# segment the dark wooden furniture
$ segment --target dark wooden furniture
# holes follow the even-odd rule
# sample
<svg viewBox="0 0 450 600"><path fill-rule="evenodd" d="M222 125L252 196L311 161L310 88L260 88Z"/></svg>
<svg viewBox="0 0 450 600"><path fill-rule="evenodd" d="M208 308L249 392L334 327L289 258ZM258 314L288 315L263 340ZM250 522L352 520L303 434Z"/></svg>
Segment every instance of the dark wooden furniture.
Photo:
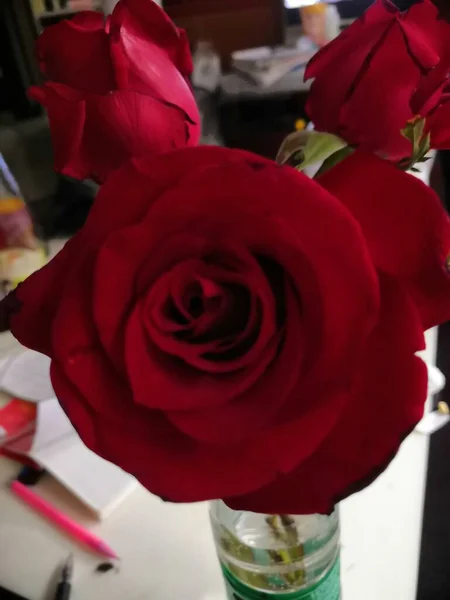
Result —
<svg viewBox="0 0 450 600"><path fill-rule="evenodd" d="M305 104L307 96L307 92L294 92L273 96L261 97L256 99L242 98L238 96L232 100L229 98L219 104L219 124L220 132L226 146L247 150L274 159L281 144L285 137L294 131L296 120L300 118L306 119Z"/></svg>
<svg viewBox="0 0 450 600"><path fill-rule="evenodd" d="M282 43L284 31L284 13L283 0L164 0L164 8L177 25L187 30L190 41L194 45L201 40L211 41L223 59L226 66L230 54L236 50L264 45L274 45Z"/></svg>
<svg viewBox="0 0 450 600"><path fill-rule="evenodd" d="M27 96L27 89L32 85L37 83L39 79L39 72L34 53L34 44L37 33L35 21L30 7L29 0L0 0L0 111L9 111L18 119L24 119L40 113L40 107Z"/></svg>

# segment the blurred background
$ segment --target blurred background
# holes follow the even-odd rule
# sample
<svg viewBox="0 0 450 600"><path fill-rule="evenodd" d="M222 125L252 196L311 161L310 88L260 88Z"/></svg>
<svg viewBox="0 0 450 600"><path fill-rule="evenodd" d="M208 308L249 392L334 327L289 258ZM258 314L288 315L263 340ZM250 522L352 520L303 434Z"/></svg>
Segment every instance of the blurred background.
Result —
<svg viewBox="0 0 450 600"><path fill-rule="evenodd" d="M164 8L179 26L187 29L196 64L193 81L203 118L203 143L220 144L252 150L269 157L274 157L282 139L296 127L303 127L306 120L304 108L308 85L303 83L304 65L320 46L333 37L366 9L371 0L346 0L330 6L319 3L305 7L309 0L164 0ZM40 75L34 52L34 40L43 29L86 9L110 13L116 2L111 0L2 0L0 8L0 150L18 181L20 187L44 236L67 235L77 229L83 221L96 189L88 184L78 184L56 175L52 168L52 153L47 120L41 107L27 97L27 88L39 82Z"/></svg>

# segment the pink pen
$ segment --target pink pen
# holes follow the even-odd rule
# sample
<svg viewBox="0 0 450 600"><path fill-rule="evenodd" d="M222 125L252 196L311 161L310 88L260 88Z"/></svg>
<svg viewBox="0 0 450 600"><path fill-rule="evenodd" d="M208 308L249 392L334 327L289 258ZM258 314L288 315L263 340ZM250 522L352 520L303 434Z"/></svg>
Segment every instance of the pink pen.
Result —
<svg viewBox="0 0 450 600"><path fill-rule="evenodd" d="M102 540L83 527L79 524L73 521L67 516L36 494L29 488L18 481L13 481L11 485L11 491L34 510L48 519L79 542L87 546L94 551L109 558L118 559L117 554Z"/></svg>

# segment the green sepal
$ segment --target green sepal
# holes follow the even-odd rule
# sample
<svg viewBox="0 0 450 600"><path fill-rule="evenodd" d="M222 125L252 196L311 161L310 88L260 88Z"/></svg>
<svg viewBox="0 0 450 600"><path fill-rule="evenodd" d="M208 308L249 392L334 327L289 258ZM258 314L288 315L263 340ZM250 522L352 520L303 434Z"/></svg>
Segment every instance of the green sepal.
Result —
<svg viewBox="0 0 450 600"><path fill-rule="evenodd" d="M315 131L301 131L290 134L283 142L278 152L276 160L281 164L290 164L301 171L310 166L326 161L330 156L347 147L347 143L337 136L327 133Z"/></svg>

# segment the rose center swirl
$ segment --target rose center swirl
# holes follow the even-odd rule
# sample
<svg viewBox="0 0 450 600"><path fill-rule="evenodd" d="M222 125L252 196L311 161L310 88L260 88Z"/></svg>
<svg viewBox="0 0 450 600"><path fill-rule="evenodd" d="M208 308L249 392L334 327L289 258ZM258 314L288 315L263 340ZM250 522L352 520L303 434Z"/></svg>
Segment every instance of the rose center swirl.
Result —
<svg viewBox="0 0 450 600"><path fill-rule="evenodd" d="M144 318L145 329L150 340L164 353L183 359L187 364L202 370L221 372L234 371L242 368L257 359L260 354L284 325L284 296L285 274L279 265L266 257L248 254L245 259L227 256L208 255L202 258L192 258L179 263L161 276L152 286L145 299Z"/></svg>

